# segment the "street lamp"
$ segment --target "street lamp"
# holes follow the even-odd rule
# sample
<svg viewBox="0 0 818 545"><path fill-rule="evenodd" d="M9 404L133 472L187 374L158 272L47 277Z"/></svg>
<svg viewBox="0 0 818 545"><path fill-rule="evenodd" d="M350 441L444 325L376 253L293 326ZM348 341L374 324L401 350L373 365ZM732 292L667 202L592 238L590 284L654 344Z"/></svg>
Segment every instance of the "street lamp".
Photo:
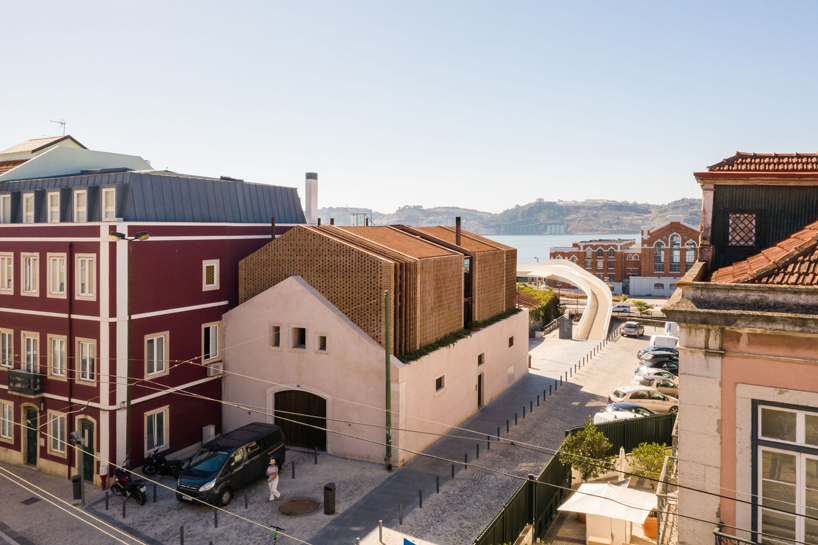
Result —
<svg viewBox="0 0 818 545"><path fill-rule="evenodd" d="M147 240L150 236L147 231L136 232L132 238L128 238L125 234L117 232L109 232L109 240L116 242L122 241L126 241L128 246L128 286L127 319L127 351L126 374L126 459L130 464L131 456L131 433L132 429L131 406L132 395L131 390L132 364L132 345L131 341L132 331L132 312L131 303L132 299L131 295L132 291L132 247L131 242Z"/></svg>

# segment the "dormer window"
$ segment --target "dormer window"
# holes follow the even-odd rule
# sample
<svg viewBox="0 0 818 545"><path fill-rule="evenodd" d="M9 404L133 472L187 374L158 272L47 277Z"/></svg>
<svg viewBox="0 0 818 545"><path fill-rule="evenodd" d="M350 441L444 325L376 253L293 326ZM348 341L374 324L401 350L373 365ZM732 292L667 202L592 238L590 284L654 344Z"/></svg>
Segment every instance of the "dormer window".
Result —
<svg viewBox="0 0 818 545"><path fill-rule="evenodd" d="M74 193L74 222L87 222L87 191L78 191Z"/></svg>
<svg viewBox="0 0 818 545"><path fill-rule="evenodd" d="M103 221L108 221L115 220L116 216L116 203L115 199L116 195L116 190L113 188L102 189L103 199Z"/></svg>
<svg viewBox="0 0 818 545"><path fill-rule="evenodd" d="M4 195L0 195L0 223L11 223L11 195L6 194Z"/></svg>
<svg viewBox="0 0 818 545"><path fill-rule="evenodd" d="M34 223L35 219L35 205L34 193L29 193L27 194L23 194L23 223Z"/></svg>
<svg viewBox="0 0 818 545"><path fill-rule="evenodd" d="M48 219L49 223L59 223L60 219L60 192L54 192L52 193L48 193Z"/></svg>
<svg viewBox="0 0 818 545"><path fill-rule="evenodd" d="M757 245L757 213L740 212L738 213L728 213L728 245L735 247L753 247Z"/></svg>

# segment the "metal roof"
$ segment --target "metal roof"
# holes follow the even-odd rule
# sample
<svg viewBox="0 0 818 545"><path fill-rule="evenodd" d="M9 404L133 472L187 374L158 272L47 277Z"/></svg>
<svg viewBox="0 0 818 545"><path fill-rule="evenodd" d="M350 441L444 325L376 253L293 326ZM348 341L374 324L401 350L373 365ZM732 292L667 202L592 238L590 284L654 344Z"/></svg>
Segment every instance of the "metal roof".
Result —
<svg viewBox="0 0 818 545"><path fill-rule="evenodd" d="M277 223L305 223L305 217L296 188L250 183L232 179L220 179L192 176L166 171L120 171L116 172L91 172L87 174L72 176L0 182L0 193L58 189L74 190L78 188L117 187L117 216L125 221L144 222L215 222L238 223L267 223L274 217ZM92 214L89 209L89 221L99 221Z"/></svg>

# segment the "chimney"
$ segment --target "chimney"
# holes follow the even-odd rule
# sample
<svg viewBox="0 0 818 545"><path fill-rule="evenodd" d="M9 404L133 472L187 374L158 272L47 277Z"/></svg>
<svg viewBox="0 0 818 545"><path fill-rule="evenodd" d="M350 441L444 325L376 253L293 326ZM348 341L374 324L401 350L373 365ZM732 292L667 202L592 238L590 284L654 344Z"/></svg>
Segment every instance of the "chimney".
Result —
<svg viewBox="0 0 818 545"><path fill-rule="evenodd" d="M319 216L317 219L317 225L320 226L321 226L321 219Z"/></svg>
<svg viewBox="0 0 818 545"><path fill-rule="evenodd" d="M461 217L457 216L455 221L456 225L456 245L460 246L461 244Z"/></svg>
<svg viewBox="0 0 818 545"><path fill-rule="evenodd" d="M305 208L306 224L313 225L317 223L317 212L318 208L317 197L317 173L306 173L305 190Z"/></svg>
<svg viewBox="0 0 818 545"><path fill-rule="evenodd" d="M334 220L334 218L330 218L330 225L334 225L333 226L335 225Z"/></svg>

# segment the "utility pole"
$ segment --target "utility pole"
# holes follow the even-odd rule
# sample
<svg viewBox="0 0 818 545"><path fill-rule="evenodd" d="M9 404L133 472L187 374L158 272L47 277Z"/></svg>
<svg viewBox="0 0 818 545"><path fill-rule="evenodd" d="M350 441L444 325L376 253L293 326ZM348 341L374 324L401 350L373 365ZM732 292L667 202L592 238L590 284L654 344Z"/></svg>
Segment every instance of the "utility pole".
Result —
<svg viewBox="0 0 818 545"><path fill-rule="evenodd" d="M386 410L385 414L386 440L386 452L385 463L387 471L392 471L392 439L391 428L392 422L391 405L391 357L390 359L391 348L389 302L389 292L387 289L384 293L385 331L385 402Z"/></svg>

